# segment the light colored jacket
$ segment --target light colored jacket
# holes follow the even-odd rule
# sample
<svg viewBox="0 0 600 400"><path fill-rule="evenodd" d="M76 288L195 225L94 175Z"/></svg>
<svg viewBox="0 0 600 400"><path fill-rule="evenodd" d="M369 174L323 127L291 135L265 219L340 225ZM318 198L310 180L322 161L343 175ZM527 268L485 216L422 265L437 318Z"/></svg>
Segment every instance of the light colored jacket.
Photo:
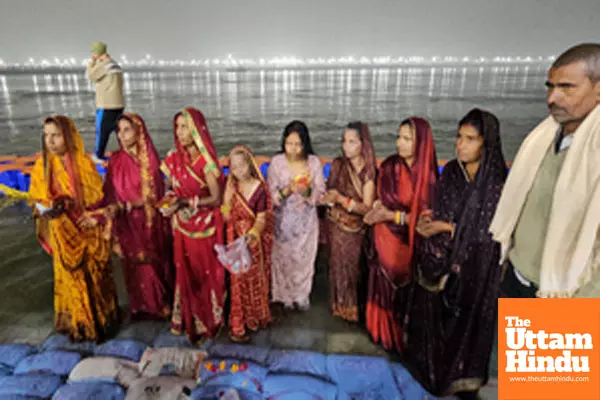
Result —
<svg viewBox="0 0 600 400"><path fill-rule="evenodd" d="M87 74L90 81L94 82L96 87L96 107L99 109L120 109L125 107L123 91L123 70L112 58L108 57L96 61L92 60L88 63L87 70Z"/></svg>

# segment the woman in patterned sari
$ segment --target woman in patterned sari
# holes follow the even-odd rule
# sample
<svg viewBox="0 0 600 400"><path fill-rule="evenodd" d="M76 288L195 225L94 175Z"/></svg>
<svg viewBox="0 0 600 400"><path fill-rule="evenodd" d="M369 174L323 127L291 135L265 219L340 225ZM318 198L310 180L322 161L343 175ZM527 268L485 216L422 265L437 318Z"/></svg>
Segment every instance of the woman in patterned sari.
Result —
<svg viewBox="0 0 600 400"><path fill-rule="evenodd" d="M32 171L29 197L34 204L38 240L53 259L55 284L54 289L55 329L59 332L68 334L72 341L90 340L99 342L105 340L117 330L119 321L116 288L112 276L109 241L104 239L101 227L96 224L88 225L83 217L85 211L102 201L102 180L90 158L85 154L83 141L72 120L63 116L52 116L44 120L43 157L37 161Z"/></svg>
<svg viewBox="0 0 600 400"><path fill-rule="evenodd" d="M387 158L380 167L377 186L378 198L372 211L365 216L365 223L374 224L373 232L375 252L371 258L366 315L366 324L371 337L376 343L380 342L386 350L394 349L400 353L403 349L403 335L402 318L407 292L407 286L413 279L412 262L415 243L415 226L420 213L429 208L438 174L438 168L431 129L428 122L422 118L412 117L402 122L399 127L397 143L398 153Z"/></svg>
<svg viewBox="0 0 600 400"><path fill-rule="evenodd" d="M425 213L419 220L417 231L423 238L418 249L416 268L417 277L407 315L407 357L423 385L436 395L454 395L466 399L476 399L479 388L487 383L489 362L496 327L497 305L501 272L499 264L500 245L492 239L489 229L507 174L507 169L502 151L498 118L486 111L474 109L459 122L456 144L457 158L446 165L437 187L433 213Z"/></svg>
<svg viewBox="0 0 600 400"><path fill-rule="evenodd" d="M176 270L172 331L177 334L185 332L194 344L205 337L215 337L223 323L223 306L225 295L225 271L218 260L214 245L223 243L224 235L224 223L220 208L224 185L224 180L215 149L203 114L198 109L186 108L174 116L175 149L170 151L163 162L161 169L165 174L172 189L161 202L161 210L165 216L171 217L174 240L174 258Z"/></svg>
<svg viewBox="0 0 600 400"><path fill-rule="evenodd" d="M359 321L361 302L360 295L361 267L366 229L362 218L372 207L375 195L376 159L367 125L361 122L354 122L347 125L342 135L342 148L343 156L336 158L332 163L331 172L327 182L328 191L320 202L332 206L328 211L329 255L329 295L332 314L353 322Z"/></svg>
<svg viewBox="0 0 600 400"><path fill-rule="evenodd" d="M273 210L269 189L250 150L243 146L237 146L231 152L229 158L230 173L225 191L223 208L227 224L227 241L230 243L242 236L246 237L252 256L252 265L246 273L230 274L230 307L229 322L230 336L233 341L243 342L248 340L247 329L253 331L266 327L271 321L269 304L271 253L274 227Z"/></svg>
<svg viewBox="0 0 600 400"><path fill-rule="evenodd" d="M172 242L169 221L158 212L156 204L165 195L164 182L160 169L160 159L147 130L144 120L138 114L125 114L119 118L117 130L120 150L111 155L108 165L104 185L104 205L112 216L112 230L116 243L117 252L120 257L129 298L129 305L132 316L156 318L166 318L170 316L172 300L172 253L170 249Z"/></svg>
<svg viewBox="0 0 600 400"><path fill-rule="evenodd" d="M312 289L314 270L318 247L319 233L319 223L316 205L326 190L325 182L320 161L314 154L307 126L302 121L291 121L284 130L282 140L282 152L272 158L268 171L268 181L275 210L275 233L272 257L272 302L282 303L286 311L296 307L301 311L307 311L310 307L310 294Z"/></svg>

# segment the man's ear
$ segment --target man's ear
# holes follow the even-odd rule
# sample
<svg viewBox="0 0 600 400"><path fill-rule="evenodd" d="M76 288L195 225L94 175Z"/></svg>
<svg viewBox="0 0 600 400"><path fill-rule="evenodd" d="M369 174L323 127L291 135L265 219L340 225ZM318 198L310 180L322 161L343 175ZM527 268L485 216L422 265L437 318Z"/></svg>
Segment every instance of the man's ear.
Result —
<svg viewBox="0 0 600 400"><path fill-rule="evenodd" d="M593 90L595 94L596 102L596 104L600 104L600 80L599 80L593 84Z"/></svg>

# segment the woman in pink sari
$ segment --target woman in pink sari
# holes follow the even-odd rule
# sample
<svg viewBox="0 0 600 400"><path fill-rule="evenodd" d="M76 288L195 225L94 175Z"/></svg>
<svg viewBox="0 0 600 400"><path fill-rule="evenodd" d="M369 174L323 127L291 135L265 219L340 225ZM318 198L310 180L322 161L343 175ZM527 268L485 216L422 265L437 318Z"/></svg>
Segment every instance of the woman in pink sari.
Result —
<svg viewBox="0 0 600 400"><path fill-rule="evenodd" d="M161 168L166 175L172 190L165 197L161 207L164 215L171 217L174 240L174 257L176 272L172 328L173 333L179 334L184 331L193 343L200 341L204 337L216 337L224 321L223 308L225 293L225 271L218 260L214 245L224 243L224 223L220 208L224 186L223 176L205 118L200 111L192 108L186 108L175 115L174 121L175 149L169 152Z"/></svg>
<svg viewBox="0 0 600 400"><path fill-rule="evenodd" d="M125 114L119 118L117 130L120 150L111 155L104 183L104 197L103 202L113 216L112 229L116 251L120 257L129 298L130 311L133 316L157 318L166 318L170 316L172 297L172 277L171 236L169 222L157 211L156 204L164 195L164 182L160 170L160 159L147 130L144 120L138 114Z"/></svg>
<svg viewBox="0 0 600 400"><path fill-rule="evenodd" d="M316 206L318 201L326 191L325 182L320 162L313 152L308 129L302 121L292 121L284 130L282 141L282 153L273 157L268 170L268 182L273 201L275 213L275 235L272 252L272 301L282 303L285 309L297 308L302 311L307 311L311 305L309 299L312 287L315 261L317 256L319 233L319 223Z"/></svg>

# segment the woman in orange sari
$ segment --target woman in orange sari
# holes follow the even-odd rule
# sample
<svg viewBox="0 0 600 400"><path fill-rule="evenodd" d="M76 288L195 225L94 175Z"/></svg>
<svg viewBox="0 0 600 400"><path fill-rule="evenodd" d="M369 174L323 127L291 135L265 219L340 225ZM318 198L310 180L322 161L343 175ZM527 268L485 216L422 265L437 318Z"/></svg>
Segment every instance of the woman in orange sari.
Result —
<svg viewBox="0 0 600 400"><path fill-rule="evenodd" d="M229 321L230 336L233 341L242 342L249 340L246 329L254 331L267 326L271 321L269 302L271 251L273 242L274 222L273 208L268 187L250 150L243 146L237 146L231 152L229 158L230 173L225 192L223 207L227 224L227 241L230 243L242 236L246 237L252 256L252 265L247 272L230 275L231 299Z"/></svg>
<svg viewBox="0 0 600 400"><path fill-rule="evenodd" d="M402 319L405 300L407 293L406 286L413 280L412 262L415 245L415 228L417 220L422 212L430 208L435 184L439 173L431 130L428 121L417 117L412 117L400 123L397 142L398 153L387 158L380 167L377 186L378 198L372 211L365 216L365 223L374 224L373 230L375 253L371 259L367 298L366 321L367 328L373 340L377 343L381 342L386 350L394 349L400 353L403 349L403 334Z"/></svg>
<svg viewBox="0 0 600 400"><path fill-rule="evenodd" d="M175 280L174 302L172 320L172 331L177 334L184 331L193 343L201 341L205 337L216 337L224 321L223 308L225 296L225 270L217 259L215 244L222 244L224 240L224 223L220 208L224 186L224 179L204 116L198 109L186 108L174 116L174 132L176 149L170 151L160 168L165 174L172 189L161 202L163 215L171 218L174 242Z"/></svg>
<svg viewBox="0 0 600 400"><path fill-rule="evenodd" d="M55 283L54 288L55 328L58 332L65 333L74 341L92 340L100 343L116 331L119 322L116 289L112 276L109 241L105 240L100 226L85 223L84 212L102 200L102 180L90 158L85 154L83 141L73 122L65 116L52 116L44 120L43 157L37 161L32 171L29 196L34 205L38 239L44 248L53 258Z"/></svg>

